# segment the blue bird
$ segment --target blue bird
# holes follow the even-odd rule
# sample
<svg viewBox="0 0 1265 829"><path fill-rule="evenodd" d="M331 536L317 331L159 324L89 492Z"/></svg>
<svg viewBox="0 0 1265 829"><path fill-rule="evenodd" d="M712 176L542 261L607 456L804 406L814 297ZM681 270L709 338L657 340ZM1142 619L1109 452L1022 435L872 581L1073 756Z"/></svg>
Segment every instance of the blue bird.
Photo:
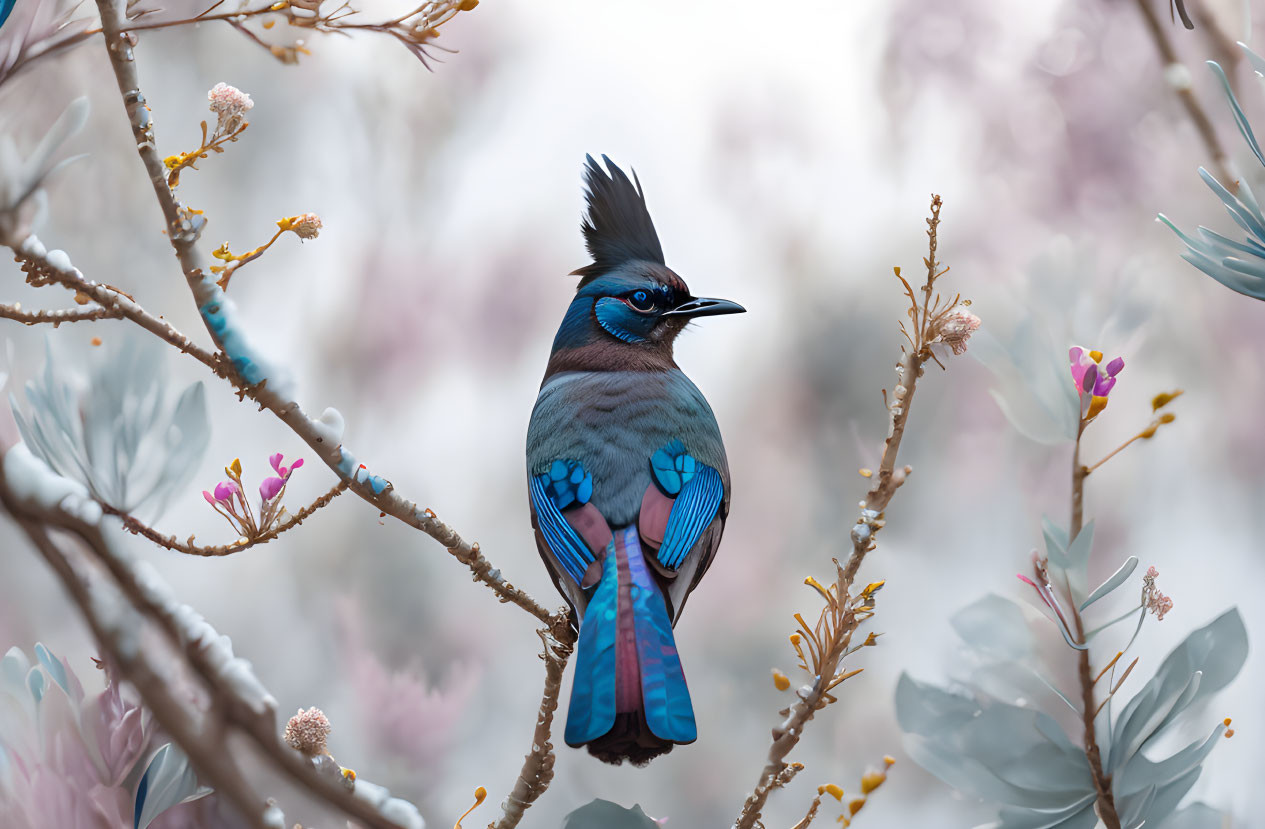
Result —
<svg viewBox="0 0 1265 829"><path fill-rule="evenodd" d="M564 740L616 765L627 759L638 766L697 737L694 711L672 631L687 599L715 557L729 508L729 470L716 418L703 395L673 361L673 341L694 317L744 312L735 302L692 296L683 279L668 268L640 186L604 156L605 170L589 155L585 169L587 217L581 228L593 262L573 273L582 277L556 336L528 430L527 459L531 513L538 549L557 587L572 608L572 625L579 628L575 673Z"/></svg>

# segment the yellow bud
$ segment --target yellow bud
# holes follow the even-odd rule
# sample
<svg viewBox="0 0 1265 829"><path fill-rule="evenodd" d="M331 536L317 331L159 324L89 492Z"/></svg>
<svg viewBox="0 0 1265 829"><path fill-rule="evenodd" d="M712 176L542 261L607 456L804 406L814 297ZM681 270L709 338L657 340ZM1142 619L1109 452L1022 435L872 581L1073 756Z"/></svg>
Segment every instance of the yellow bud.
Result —
<svg viewBox="0 0 1265 829"><path fill-rule="evenodd" d="M485 787L480 786L476 788L475 793L476 804L480 804L486 799L487 791Z"/></svg>
<svg viewBox="0 0 1265 829"><path fill-rule="evenodd" d="M1158 424L1152 424L1140 432L1138 436L1142 439L1150 439L1155 435Z"/></svg>
<svg viewBox="0 0 1265 829"><path fill-rule="evenodd" d="M885 755L883 759L885 766L889 768L896 763L895 759L889 755Z"/></svg>
<svg viewBox="0 0 1265 829"><path fill-rule="evenodd" d="M262 25L265 30L269 30L275 26L276 21L271 19L263 21Z"/></svg>
<svg viewBox="0 0 1265 829"><path fill-rule="evenodd" d="M357 777L356 773L353 769L347 768L342 768L342 776L346 779L353 781L355 781Z"/></svg>
<svg viewBox="0 0 1265 829"><path fill-rule="evenodd" d="M867 468L861 468L857 471L861 476L868 479L872 477L873 473L871 469Z"/></svg>
<svg viewBox="0 0 1265 829"><path fill-rule="evenodd" d="M212 252L212 256L223 261L231 261L235 258L228 248L228 243L226 242Z"/></svg>
<svg viewBox="0 0 1265 829"><path fill-rule="evenodd" d="M1160 423L1166 424L1174 422L1176 418L1175 414L1170 413L1166 413L1160 417Z"/></svg>
<svg viewBox="0 0 1265 829"><path fill-rule="evenodd" d="M1101 351L1093 350L1089 352L1089 356L1097 363L1101 363L1104 355Z"/></svg>
<svg viewBox="0 0 1265 829"><path fill-rule="evenodd" d="M789 638L791 645L798 646L802 636L798 633L792 633Z"/></svg>
<svg viewBox="0 0 1265 829"><path fill-rule="evenodd" d="M462 0L459 6L459 11L470 11L477 7L479 3L479 0Z"/></svg>
<svg viewBox="0 0 1265 829"><path fill-rule="evenodd" d="M872 771L865 774L862 778L861 782L862 792L867 795L880 786L886 779L886 774L883 772Z"/></svg>
<svg viewBox="0 0 1265 829"><path fill-rule="evenodd" d="M1172 392L1161 393L1155 396L1152 401L1153 412L1160 409L1182 394L1184 391L1179 389Z"/></svg>
<svg viewBox="0 0 1265 829"><path fill-rule="evenodd" d="M1234 736L1235 730L1231 728L1226 730L1224 734L1224 738L1230 738Z"/></svg>
<svg viewBox="0 0 1265 829"><path fill-rule="evenodd" d="M819 788L819 793L825 793L829 794L837 800L841 802L844 793L841 787L835 784L828 784Z"/></svg>
<svg viewBox="0 0 1265 829"><path fill-rule="evenodd" d="M1223 725L1227 727L1231 725L1232 720L1230 717L1226 717L1223 721Z"/></svg>
<svg viewBox="0 0 1265 829"><path fill-rule="evenodd" d="M803 763L799 762L794 762L790 764L791 768L797 771L801 771L805 767Z"/></svg>
<svg viewBox="0 0 1265 829"><path fill-rule="evenodd" d="M235 476L239 477L242 473L242 466L239 459L235 458L230 467Z"/></svg>
<svg viewBox="0 0 1265 829"><path fill-rule="evenodd" d="M855 816L865 804L866 801L864 797L859 797L851 800L848 805L849 812L851 816Z"/></svg>
<svg viewBox="0 0 1265 829"><path fill-rule="evenodd" d="M1105 409L1109 398L1102 396L1093 396L1086 416L1087 420L1093 419Z"/></svg>
<svg viewBox="0 0 1265 829"><path fill-rule="evenodd" d="M772 670L773 680L776 688L780 691L786 691L790 686L790 679L782 672L776 668Z"/></svg>
<svg viewBox="0 0 1265 829"><path fill-rule="evenodd" d="M893 268L894 274L898 277L902 276L901 275L901 268L898 266L894 266Z"/></svg>
<svg viewBox="0 0 1265 829"><path fill-rule="evenodd" d="M173 155L174 156L169 156L164 159L164 164L168 170L174 169L181 163L181 157Z"/></svg>
<svg viewBox="0 0 1265 829"><path fill-rule="evenodd" d="M865 642L864 640L863 646L872 646L876 645L877 638L877 634L871 631L867 636Z"/></svg>
<svg viewBox="0 0 1265 829"><path fill-rule="evenodd" d="M862 596L867 597L880 590L885 585L885 580L868 584L862 591Z"/></svg>

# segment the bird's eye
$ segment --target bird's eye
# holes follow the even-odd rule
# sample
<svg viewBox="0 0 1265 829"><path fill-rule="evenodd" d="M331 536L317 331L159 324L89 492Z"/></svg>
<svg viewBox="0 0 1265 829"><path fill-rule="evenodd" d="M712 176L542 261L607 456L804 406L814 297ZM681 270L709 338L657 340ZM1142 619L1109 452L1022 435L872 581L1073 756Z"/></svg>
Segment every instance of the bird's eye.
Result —
<svg viewBox="0 0 1265 829"><path fill-rule="evenodd" d="M637 290L626 297L627 303L634 309L645 313L654 309L654 301L648 292L644 290Z"/></svg>

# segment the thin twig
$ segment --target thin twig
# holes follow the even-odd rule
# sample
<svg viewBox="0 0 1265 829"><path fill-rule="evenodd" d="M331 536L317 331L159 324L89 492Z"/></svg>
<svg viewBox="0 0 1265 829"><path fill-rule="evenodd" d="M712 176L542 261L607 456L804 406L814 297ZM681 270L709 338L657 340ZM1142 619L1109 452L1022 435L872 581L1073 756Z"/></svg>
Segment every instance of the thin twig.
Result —
<svg viewBox="0 0 1265 829"><path fill-rule="evenodd" d="M1152 5L1151 0L1134 0L1142 16L1147 30L1159 53L1165 74L1200 136L1222 183L1233 192L1237 190L1237 180L1230 174L1228 157L1205 110L1193 90L1189 81L1189 74L1178 56L1165 27Z"/></svg>
<svg viewBox="0 0 1265 829"><path fill-rule="evenodd" d="M937 317L931 307L933 282L944 273L936 260L937 238L941 198L933 195L928 227L929 253L925 260L927 274L921 309L907 281L902 278L912 302L910 318L917 327L918 338L909 350L905 350L897 369L898 381L888 405L889 429L879 467L862 504L862 512L851 532L852 549L846 564L839 567L836 600L847 610L832 632L829 649L818 654L817 674L812 684L801 692L799 701L784 712L786 718L773 729L773 741L757 784L746 800L734 824L734 829L752 829L758 822L768 797L796 764L788 764L785 758L801 739L804 726L827 701L828 692L839 679L839 662L847 651L853 632L862 619L851 599L852 587L859 569L867 554L875 548L874 536L884 526L883 513L894 495L912 471L909 465L897 470L897 458L908 421L917 381L931 356L931 335L928 320Z"/></svg>
<svg viewBox="0 0 1265 829"><path fill-rule="evenodd" d="M56 328L63 323L92 321L121 318L121 314L117 310L103 307L27 311L22 309L19 302L12 305L0 304L0 318L11 319L27 325L50 324Z"/></svg>
<svg viewBox="0 0 1265 829"><path fill-rule="evenodd" d="M489 825L489 829L515 829L527 810L549 786L554 774L555 755L551 737L552 722L558 705L563 673L573 650L575 635L569 623L569 613L565 609L556 614L550 628L537 631L543 643L541 658L545 661L546 673L543 694L533 738L531 751L526 755L522 769L513 788L502 805L503 817Z"/></svg>
<svg viewBox="0 0 1265 829"><path fill-rule="evenodd" d="M288 530L300 524L319 509L327 505L347 488L347 481L341 480L313 502L296 513L288 520L268 531L239 543L215 546L201 546L193 544L193 535L185 542L180 542L174 535L165 536L132 516L103 504L104 511L121 518L125 529L134 534L140 535L167 549L190 555L206 557L220 557L240 552L272 540Z"/></svg>

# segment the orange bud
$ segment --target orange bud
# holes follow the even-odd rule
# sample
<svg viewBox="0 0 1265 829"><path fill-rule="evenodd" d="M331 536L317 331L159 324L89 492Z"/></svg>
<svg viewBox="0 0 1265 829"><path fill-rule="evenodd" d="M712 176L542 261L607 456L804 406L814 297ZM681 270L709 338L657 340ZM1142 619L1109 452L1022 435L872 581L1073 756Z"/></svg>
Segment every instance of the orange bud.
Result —
<svg viewBox="0 0 1265 829"><path fill-rule="evenodd" d="M786 691L790 686L790 679L782 672L776 668L772 670L773 680L776 688L780 691Z"/></svg>

